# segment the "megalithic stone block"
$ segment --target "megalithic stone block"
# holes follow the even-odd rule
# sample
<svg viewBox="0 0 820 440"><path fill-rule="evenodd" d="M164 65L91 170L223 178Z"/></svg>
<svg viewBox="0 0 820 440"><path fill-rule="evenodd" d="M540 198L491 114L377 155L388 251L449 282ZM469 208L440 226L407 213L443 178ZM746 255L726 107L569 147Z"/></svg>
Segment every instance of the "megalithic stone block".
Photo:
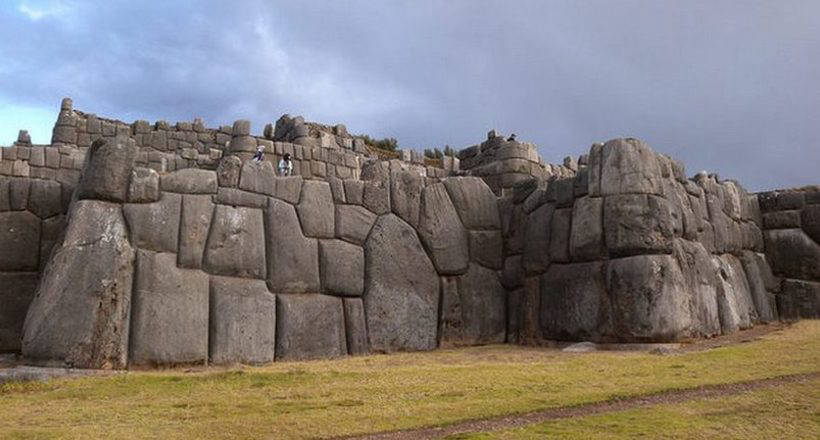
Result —
<svg viewBox="0 0 820 440"><path fill-rule="evenodd" d="M89 150L87 162L79 181L78 199L96 199L123 203L126 199L131 173L137 154L137 149L134 139L122 136L114 138L101 138L94 142Z"/></svg>

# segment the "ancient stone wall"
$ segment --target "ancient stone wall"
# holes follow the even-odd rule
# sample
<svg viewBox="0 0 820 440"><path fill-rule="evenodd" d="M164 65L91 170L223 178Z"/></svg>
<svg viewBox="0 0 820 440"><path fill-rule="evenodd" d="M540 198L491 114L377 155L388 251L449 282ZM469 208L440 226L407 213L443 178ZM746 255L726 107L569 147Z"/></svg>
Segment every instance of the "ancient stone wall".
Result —
<svg viewBox="0 0 820 440"><path fill-rule="evenodd" d="M811 186L802 188L758 193L758 199L762 214L763 234L766 253L775 275L782 278L777 286L779 291L777 297L778 308L783 318L790 319L820 317L820 186Z"/></svg>
<svg viewBox="0 0 820 440"><path fill-rule="evenodd" d="M33 146L24 141L18 141L14 146L0 149L0 242L0 352L20 351L21 331L27 308L35 292L41 270L49 258L52 248L65 228L65 214L81 171L74 168L74 163L70 154L64 154L59 147L43 146Z"/></svg>
<svg viewBox="0 0 820 440"><path fill-rule="evenodd" d="M425 178L397 160L376 168L365 181L354 179L305 180L301 176L277 177L268 161L258 164L233 155L221 159L217 170L185 169L161 174L136 162L139 150L131 137L95 140L68 217L69 226L46 269L24 326L23 353L29 360L98 368L185 363L266 362L276 359L300 359L382 351L432 349L441 344L504 342L506 328L506 293L499 283L501 235L496 199L485 183L476 177ZM439 301L449 305L439 323Z"/></svg>
<svg viewBox="0 0 820 440"><path fill-rule="evenodd" d="M538 153L535 144L506 139L493 130L488 133L488 138L486 142L460 150L458 154L459 168L468 174L481 177L497 195L502 195L505 189L511 189L519 182L529 180L533 177L543 179L554 177L572 177L577 170L577 163L570 158L566 158L564 166L545 163Z"/></svg>
<svg viewBox="0 0 820 440"><path fill-rule="evenodd" d="M575 178L530 179L517 183L513 193L502 198L505 261L502 280L510 292L509 339L523 342L550 339L641 342L681 340L732 332L776 317L771 274L764 254L756 198L733 181L718 182L714 176L701 175L687 180L682 164L657 154L643 142L633 139L618 139L591 147L588 164L582 164Z"/></svg>
<svg viewBox="0 0 820 440"><path fill-rule="evenodd" d="M555 166L543 163L532 145L495 137L462 153L447 169L425 167L416 160L379 160L356 151L356 140L341 126L330 127L284 117L262 137L251 136L247 120L213 130L199 123L121 123L76 111L64 100L51 146L33 146L23 132L15 145L0 151L0 351L21 351L29 361L82 367L116 368L195 363L252 363L503 342L528 343L549 339L636 342L662 342L714 336L778 318L816 316L818 303L817 188L753 195L736 183L702 173L687 179L682 164L658 153L637 139L618 139L592 146L590 153ZM277 177L273 162L286 151L298 161L296 176ZM266 146L266 162L249 160L258 145Z"/></svg>

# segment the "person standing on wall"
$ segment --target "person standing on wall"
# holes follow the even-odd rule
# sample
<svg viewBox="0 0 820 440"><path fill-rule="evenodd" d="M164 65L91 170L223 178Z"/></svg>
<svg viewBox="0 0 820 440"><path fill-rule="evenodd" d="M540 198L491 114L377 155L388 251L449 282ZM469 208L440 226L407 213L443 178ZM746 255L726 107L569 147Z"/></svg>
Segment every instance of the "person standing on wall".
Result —
<svg viewBox="0 0 820 440"><path fill-rule="evenodd" d="M289 153L286 153L283 158L279 161L278 166L279 176L288 176L292 175L293 169L293 165Z"/></svg>
<svg viewBox="0 0 820 440"><path fill-rule="evenodd" d="M258 162L262 162L264 159L264 147L263 145L259 145L255 154L253 157L253 161Z"/></svg>

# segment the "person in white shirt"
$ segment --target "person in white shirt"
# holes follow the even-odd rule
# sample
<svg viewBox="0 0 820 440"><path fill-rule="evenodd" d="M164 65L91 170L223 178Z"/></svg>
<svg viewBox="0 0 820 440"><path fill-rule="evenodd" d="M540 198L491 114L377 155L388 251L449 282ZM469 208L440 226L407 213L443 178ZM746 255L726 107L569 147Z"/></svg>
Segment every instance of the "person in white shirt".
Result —
<svg viewBox="0 0 820 440"><path fill-rule="evenodd" d="M288 176L292 175L293 169L293 165L290 156L290 154L286 153L283 158L279 161L278 166L279 176Z"/></svg>
<svg viewBox="0 0 820 440"><path fill-rule="evenodd" d="M258 162L260 162L264 160L264 147L265 146L261 145L257 147L257 151L253 157L253 161Z"/></svg>

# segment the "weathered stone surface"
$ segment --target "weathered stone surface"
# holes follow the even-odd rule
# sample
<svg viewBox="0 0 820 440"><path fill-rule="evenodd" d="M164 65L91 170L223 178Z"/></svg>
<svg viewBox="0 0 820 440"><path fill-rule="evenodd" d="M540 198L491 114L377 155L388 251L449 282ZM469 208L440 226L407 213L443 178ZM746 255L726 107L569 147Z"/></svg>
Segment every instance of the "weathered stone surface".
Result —
<svg viewBox="0 0 820 440"><path fill-rule="evenodd" d="M190 168L186 168L172 173L160 176L160 188L165 191L188 194L216 194L218 189L216 172L209 170Z"/></svg>
<svg viewBox="0 0 820 440"><path fill-rule="evenodd" d="M502 234L504 238L504 255L510 255L523 252L524 246L524 241L526 230L526 222L527 216L524 211L523 207L520 205L513 205L510 209L500 204L499 208L504 214L502 217Z"/></svg>
<svg viewBox="0 0 820 440"><path fill-rule="evenodd" d="M550 240L551 224L554 208L552 204L546 204L529 214L526 220L526 227L524 237L524 251L523 255L524 267L528 274L543 273L548 267L550 263L549 258L549 244Z"/></svg>
<svg viewBox="0 0 820 440"><path fill-rule="evenodd" d="M139 251L137 257L135 286L131 319L131 337L129 365L152 365L198 363L205 363L208 357L209 311L209 276L200 270L180 269L176 267L176 255L169 253L158 253L147 251Z"/></svg>
<svg viewBox="0 0 820 440"><path fill-rule="evenodd" d="M390 195L390 183L387 177L381 179L365 181L363 191L362 204L371 211L379 215L385 214L391 212Z"/></svg>
<svg viewBox="0 0 820 440"><path fill-rule="evenodd" d="M377 351L416 350L429 350L436 347L436 333L438 318L439 290L438 278L433 266L424 251L414 230L397 216L391 214L378 218L365 244L365 264L366 270L364 303L366 312L370 349Z"/></svg>
<svg viewBox="0 0 820 440"><path fill-rule="evenodd" d="M30 187L27 209L36 215L41 218L47 218L58 214L62 212L62 190L59 182L48 180L32 179Z"/></svg>
<svg viewBox="0 0 820 440"><path fill-rule="evenodd" d="M274 295L268 292L265 283L259 280L251 280L213 276L210 281L210 300L209 343L210 361L217 364L228 363L240 363L259 364L273 361L275 356L276 308L276 300Z"/></svg>
<svg viewBox="0 0 820 440"><path fill-rule="evenodd" d="M335 222L334 205L331 191L328 182L309 180L303 183L301 200L296 207L302 230L305 236L320 238L333 238L335 231Z"/></svg>
<svg viewBox="0 0 820 440"><path fill-rule="evenodd" d="M208 195L184 195L182 199L182 208L179 229L179 245L177 263L180 267L195 269L201 268L207 238L214 210L214 204Z"/></svg>
<svg viewBox="0 0 820 440"><path fill-rule="evenodd" d="M485 267L498 270L502 269L503 263L503 244L501 232L497 230L492 231L469 231L469 247L471 260Z"/></svg>
<svg viewBox="0 0 820 440"><path fill-rule="evenodd" d="M807 235L813 239L816 243L820 244L820 204L813 205L807 205L801 212L801 220L802 228Z"/></svg>
<svg viewBox="0 0 820 440"><path fill-rule="evenodd" d="M352 205L335 205L335 221L336 237L340 238L355 244L363 244L373 225L376 220L377 216L369 211L364 207Z"/></svg>
<svg viewBox="0 0 820 440"><path fill-rule="evenodd" d="M500 282L508 289L516 289L522 285L525 277L525 272L523 266L521 255L514 255L508 257L505 259L501 275Z"/></svg>
<svg viewBox="0 0 820 440"><path fill-rule="evenodd" d="M140 167L136 167L132 170L127 197L127 201L131 203L149 203L158 201L160 199L159 182L159 175L154 169Z"/></svg>
<svg viewBox="0 0 820 440"><path fill-rule="evenodd" d="M40 245L39 247L40 251L40 263L39 265L41 273L50 259L53 248L62 237L62 235L66 228L66 216L62 214L45 219L42 223Z"/></svg>
<svg viewBox="0 0 820 440"><path fill-rule="evenodd" d="M348 352L351 355L362 355L369 353L364 306L361 298L344 298L343 300Z"/></svg>
<svg viewBox="0 0 820 440"><path fill-rule="evenodd" d="M293 206L278 199L269 199L269 205L266 214L266 244L268 267L268 277L270 290L276 293L293 293L316 292L320 291L319 272L318 245L316 239L305 238L300 231L299 221Z"/></svg>
<svg viewBox="0 0 820 440"><path fill-rule="evenodd" d="M779 275L790 278L820 281L820 245L815 242L800 229L779 229L764 231L765 249L774 272Z"/></svg>
<svg viewBox="0 0 820 440"><path fill-rule="evenodd" d="M15 211L11 212L0 212L0 271L37 271L39 263L39 250L35 245L40 243L41 226L40 219L32 213L25 211Z"/></svg>
<svg viewBox="0 0 820 440"><path fill-rule="evenodd" d="M24 178L12 178L9 183L9 199L10 209L15 211L26 210L28 207L28 202L31 184L32 179Z"/></svg>
<svg viewBox="0 0 820 440"><path fill-rule="evenodd" d="M664 199L656 196L636 194L610 196L605 198L604 207L604 233L606 244L610 254L616 256L624 256L651 253L671 253L673 233L669 203Z"/></svg>
<svg viewBox="0 0 820 440"><path fill-rule="evenodd" d="M63 241L55 251L43 274L37 293L28 311L23 333L23 355L29 359L41 361L55 361L79 368L124 368L127 361L134 251L128 241L126 224L119 205L97 201L77 201L73 206L68 227Z"/></svg>
<svg viewBox="0 0 820 440"><path fill-rule="evenodd" d="M259 208L263 209L267 207L268 201L268 197L264 195L241 190L236 188L230 188L220 187L216 195L213 199L216 203L226 205L237 206L241 206L253 208ZM203 197L207 197L205 194Z"/></svg>
<svg viewBox="0 0 820 440"><path fill-rule="evenodd" d="M345 192L347 203L358 205L363 205L363 200L364 182L360 180L343 180L344 184Z"/></svg>
<svg viewBox="0 0 820 440"><path fill-rule="evenodd" d="M0 353L21 351L22 330L27 311L37 289L39 274L35 272L18 272L4 273L0 272Z"/></svg>
<svg viewBox="0 0 820 440"><path fill-rule="evenodd" d="M320 240L319 245L319 254L322 291L331 294L346 296L361 296L364 288L364 250L359 246L339 240Z"/></svg>
<svg viewBox="0 0 820 440"><path fill-rule="evenodd" d="M10 180L4 176L0 175L0 212L8 211L11 210L9 188L10 190Z"/></svg>
<svg viewBox="0 0 820 440"><path fill-rule="evenodd" d="M266 250L263 216L262 210L243 207L232 207L224 205L217 205L214 214L204 254L203 267L206 272L214 274L263 279L266 277Z"/></svg>
<svg viewBox="0 0 820 440"><path fill-rule="evenodd" d="M777 319L777 307L775 295L769 291L769 287L776 284L764 254L756 253L748 250L742 252L740 258L748 283L758 318L761 322L770 322Z"/></svg>
<svg viewBox="0 0 820 440"><path fill-rule="evenodd" d="M603 198L583 197L575 201L572 211L572 221L569 242L569 253L574 261L587 261L600 259L606 255L603 230Z"/></svg>
<svg viewBox="0 0 820 440"><path fill-rule="evenodd" d="M179 237L180 214L182 195L169 193L163 193L160 201L148 204L123 204L123 210L130 232L131 241L134 246L145 249L161 252L177 252Z"/></svg>
<svg viewBox="0 0 820 440"><path fill-rule="evenodd" d="M609 332L609 311L605 287L604 266L600 261L591 263L553 264L542 277L540 284L540 327L544 337L549 339L572 340L594 338Z"/></svg>
<svg viewBox="0 0 820 440"><path fill-rule="evenodd" d="M347 354L343 303L342 299L318 294L302 295L295 295L279 294L277 298L276 314L277 312L276 326L277 330L276 359L280 361L338 357Z"/></svg>
<svg viewBox="0 0 820 440"><path fill-rule="evenodd" d="M289 176L285 177L278 177L276 180L276 197L289 203L294 204L299 203L302 191L303 179L301 176Z"/></svg>
<svg viewBox="0 0 820 440"><path fill-rule="evenodd" d="M453 177L442 180L465 228L472 230L479 230L500 229L501 225L499 216L496 196L482 179L478 177Z"/></svg>
<svg viewBox="0 0 820 440"><path fill-rule="evenodd" d="M276 191L276 177L272 163L267 161L259 162L248 160L243 163L241 170L241 175L239 184L239 188L247 191L269 195L274 195Z"/></svg>
<svg viewBox="0 0 820 440"><path fill-rule="evenodd" d="M550 227L549 260L552 262L565 263L570 261L569 246L571 229L572 213L572 208L563 208L555 210L553 216Z"/></svg>
<svg viewBox="0 0 820 440"><path fill-rule="evenodd" d="M656 153L645 143L637 139L628 138L610 140L602 147L601 155L600 194L604 196L618 194L651 194L662 195L663 191L661 170L659 166ZM597 191L589 191L593 195L597 195Z"/></svg>
<svg viewBox="0 0 820 440"><path fill-rule="evenodd" d="M717 292L718 308L722 331L725 334L734 332L740 329L751 327L756 319L757 315L746 278L741 263L734 256L727 254L713 257L713 263L718 274L718 288Z"/></svg>
<svg viewBox="0 0 820 440"><path fill-rule="evenodd" d="M343 180L336 177L328 177L327 180L330 186L333 199L335 204L341 204L346 203L345 191L344 190Z"/></svg>
<svg viewBox="0 0 820 440"><path fill-rule="evenodd" d="M789 210L787 211L780 211L765 213L762 215L763 225L766 229L776 229L799 228L801 227L801 212L798 210Z"/></svg>
<svg viewBox="0 0 820 440"><path fill-rule="evenodd" d="M79 199L96 199L120 202L126 201L131 171L137 155L138 149L133 139L121 136L114 138L100 138L93 143L88 153L88 158L79 182L78 193Z"/></svg>
<svg viewBox="0 0 820 440"><path fill-rule="evenodd" d="M473 263L466 274L459 277L455 287L452 281L442 277L442 322L440 338L442 345L468 345L504 342L506 337L506 292L499 282L496 272Z"/></svg>
<svg viewBox="0 0 820 440"><path fill-rule="evenodd" d="M419 224L419 217L420 213L422 192L424 187L424 178L418 173L411 171L399 171L391 173L390 186L390 197L393 212L416 229Z"/></svg>
<svg viewBox="0 0 820 440"><path fill-rule="evenodd" d="M218 185L222 187L235 187L239 184L240 172L242 166L242 162L240 158L236 156L227 156L221 160L217 168L217 175Z"/></svg>
<svg viewBox="0 0 820 440"><path fill-rule="evenodd" d="M815 282L791 279L784 279L781 292L777 296L777 303L781 319L815 319L820 317L820 282Z"/></svg>
<svg viewBox="0 0 820 440"><path fill-rule="evenodd" d="M665 342L690 337L692 333L692 320L689 294L684 277L674 257L667 255L640 255L610 260L607 269L607 289L611 302L613 321L613 333L619 340L641 342Z"/></svg>
<svg viewBox="0 0 820 440"><path fill-rule="evenodd" d="M712 260L712 256L701 243L677 239L675 243L674 254L683 275L686 281L691 298L691 314L693 322L692 330L700 336L709 337L719 335L721 331L717 298L719 285L718 274Z"/></svg>
<svg viewBox="0 0 820 440"><path fill-rule="evenodd" d="M444 185L440 183L436 183L425 188L422 194L422 207L418 231L419 235L430 253L434 264L439 274L457 274L464 273L467 269L469 257L468 235L448 195Z"/></svg>

